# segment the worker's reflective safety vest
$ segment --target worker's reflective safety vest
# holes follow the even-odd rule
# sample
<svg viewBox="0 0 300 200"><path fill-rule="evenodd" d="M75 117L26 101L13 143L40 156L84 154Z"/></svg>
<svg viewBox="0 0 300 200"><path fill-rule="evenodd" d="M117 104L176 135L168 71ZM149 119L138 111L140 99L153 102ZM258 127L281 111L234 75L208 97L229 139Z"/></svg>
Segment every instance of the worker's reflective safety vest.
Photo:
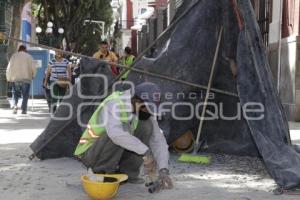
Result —
<svg viewBox="0 0 300 200"><path fill-rule="evenodd" d="M96 139L97 139L107 132L104 126L100 126L99 123L99 115L101 112L103 108L108 102L113 101L117 102L119 106L120 111L119 109L120 117L119 115L120 121L125 125L123 126L128 126L131 134L133 134L133 133L137 126L138 122L137 118L133 118L132 125L130 125L130 120L128 114L128 110L126 113L125 106L125 105L121 97L123 93L121 92L114 92L109 96L102 102L101 103L93 114L88 123L87 127L82 136L80 139L79 143L76 148L74 155L79 156L86 152L92 145Z"/></svg>
<svg viewBox="0 0 300 200"><path fill-rule="evenodd" d="M130 56L126 58L124 57L121 62L122 65L129 67L132 65L135 59L135 56L131 55ZM128 76L130 72L130 70L128 70L122 77L122 79L127 79ZM127 69L124 69L125 72Z"/></svg>

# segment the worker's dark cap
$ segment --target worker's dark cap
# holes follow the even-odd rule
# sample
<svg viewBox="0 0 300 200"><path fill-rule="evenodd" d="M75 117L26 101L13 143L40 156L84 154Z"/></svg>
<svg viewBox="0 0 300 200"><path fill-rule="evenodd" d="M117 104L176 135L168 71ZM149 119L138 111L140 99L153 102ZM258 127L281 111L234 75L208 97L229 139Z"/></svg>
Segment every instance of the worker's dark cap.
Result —
<svg viewBox="0 0 300 200"><path fill-rule="evenodd" d="M145 82L136 86L134 95L144 101L145 105L150 113L153 115L160 115L159 104L160 104L161 96L161 91L159 87L155 84L151 82Z"/></svg>

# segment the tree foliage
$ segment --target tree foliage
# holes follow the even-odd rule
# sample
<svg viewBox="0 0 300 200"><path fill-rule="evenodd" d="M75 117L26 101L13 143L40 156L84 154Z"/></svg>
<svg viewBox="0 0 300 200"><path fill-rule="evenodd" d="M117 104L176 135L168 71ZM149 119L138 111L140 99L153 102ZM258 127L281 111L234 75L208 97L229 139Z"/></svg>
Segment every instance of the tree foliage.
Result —
<svg viewBox="0 0 300 200"><path fill-rule="evenodd" d="M61 38L58 32L58 28L62 28L65 30L63 36L66 40L68 48L73 50L74 52L78 52L90 55L96 50L101 39L101 33L97 31L98 27L96 24L90 24L84 25L84 20L106 21L106 29L111 26L112 20L112 9L110 4L111 0L33 0L33 13L38 20L38 25L45 30L47 26L47 22L51 21L54 25L53 30L53 38ZM45 32L42 32L39 37L47 37Z"/></svg>
<svg viewBox="0 0 300 200"><path fill-rule="evenodd" d="M12 14L13 18L12 16L11 32L11 36L15 38L19 38L20 34L21 20L21 15L22 9L27 0L11 0L10 2L13 7ZM17 48L18 42L12 41L9 42L8 51L8 55L9 57L15 52Z"/></svg>

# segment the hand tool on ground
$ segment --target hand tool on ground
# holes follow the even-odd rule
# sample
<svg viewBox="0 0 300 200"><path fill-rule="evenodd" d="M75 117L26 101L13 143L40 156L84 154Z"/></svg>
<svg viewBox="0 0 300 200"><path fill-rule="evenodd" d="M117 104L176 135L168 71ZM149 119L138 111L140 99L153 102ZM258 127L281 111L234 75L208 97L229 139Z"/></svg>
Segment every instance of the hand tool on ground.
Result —
<svg viewBox="0 0 300 200"><path fill-rule="evenodd" d="M158 192L160 189L161 184L160 183L159 178L156 174L156 169L153 169L149 171L147 170L145 170L145 185L148 189L148 192L151 193Z"/></svg>
<svg viewBox="0 0 300 200"><path fill-rule="evenodd" d="M162 188L163 184L161 179L157 176L156 175L157 174L152 174L146 175L146 181L145 185L148 189L149 194L150 193L154 193L159 192Z"/></svg>

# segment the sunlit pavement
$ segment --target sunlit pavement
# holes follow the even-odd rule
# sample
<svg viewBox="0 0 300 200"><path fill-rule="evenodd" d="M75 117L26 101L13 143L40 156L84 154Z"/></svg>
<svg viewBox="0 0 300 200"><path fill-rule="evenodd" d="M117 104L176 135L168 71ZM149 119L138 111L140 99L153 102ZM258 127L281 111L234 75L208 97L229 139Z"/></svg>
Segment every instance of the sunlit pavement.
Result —
<svg viewBox="0 0 300 200"><path fill-rule="evenodd" d="M29 100L28 105L28 110L26 115L21 114L21 109L18 110L18 114L13 114L11 109L0 109L0 138L1 136L0 144L21 143L29 143L33 142L38 135L44 130L48 123L50 119L50 114L48 113L48 109L46 101L42 99L38 99L36 100Z"/></svg>
<svg viewBox="0 0 300 200"><path fill-rule="evenodd" d="M22 115L20 110L17 115L12 114L12 109L0 109L0 150L1 154L0 165L0 189L3 199L26 200L38 199L42 200L55 199L64 199L87 200L88 198L82 189L80 181L80 175L86 173L86 169L76 160L64 158L60 159L48 160L40 162L37 160L29 161L28 156L32 153L28 145L45 129L50 119L47 105L45 100L35 100L29 102L28 115ZM203 200L218 199L231 200L235 199L268 200L279 200L283 198L287 200L295 200L299 197L287 196L274 196L271 191L275 188L274 181L259 170L260 167L245 169L245 165L238 166L238 163L244 163L236 158L233 162L232 157L225 158L218 163L215 157L215 164L208 167L188 164L182 164L177 162L177 155L171 154L170 165L172 173L172 177L175 182L175 188L170 191L165 191L155 195L148 194L143 185L138 185L125 184L121 188L116 199L129 199L133 200L148 199L158 200L163 199L169 200L178 199L199 199L199 194ZM300 144L300 123L290 123L291 132L291 136L294 142ZM262 166L263 164L253 158L240 158L245 160L250 159L252 164L257 163Z"/></svg>
<svg viewBox="0 0 300 200"><path fill-rule="evenodd" d="M300 123L298 122L289 122L290 131L291 141L292 139L292 144L299 145L300 145Z"/></svg>

